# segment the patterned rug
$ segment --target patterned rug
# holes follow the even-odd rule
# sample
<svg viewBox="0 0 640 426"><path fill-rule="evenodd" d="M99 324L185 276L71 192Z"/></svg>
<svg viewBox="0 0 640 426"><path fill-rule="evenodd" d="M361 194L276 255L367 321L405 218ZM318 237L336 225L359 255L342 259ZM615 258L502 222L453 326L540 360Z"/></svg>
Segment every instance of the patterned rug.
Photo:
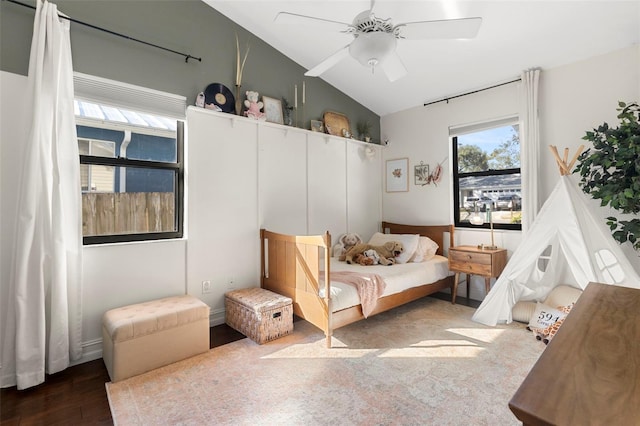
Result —
<svg viewBox="0 0 640 426"><path fill-rule="evenodd" d="M508 407L508 402L544 349L544 344L535 340L522 324L514 323L491 328L471 321L474 309L431 298L423 299L336 330L332 349L326 349L323 333L305 321L296 321L293 334L263 345L245 339L215 348L204 354L116 383L107 383L107 392L115 425L405 425L520 425Z"/></svg>

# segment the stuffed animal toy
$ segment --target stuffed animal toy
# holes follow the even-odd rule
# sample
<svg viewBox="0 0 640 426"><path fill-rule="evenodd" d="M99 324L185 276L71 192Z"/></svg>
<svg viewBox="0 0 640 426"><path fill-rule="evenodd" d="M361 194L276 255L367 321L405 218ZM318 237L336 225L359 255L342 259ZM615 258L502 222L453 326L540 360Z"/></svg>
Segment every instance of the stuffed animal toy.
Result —
<svg viewBox="0 0 640 426"><path fill-rule="evenodd" d="M373 265L373 259L369 257L365 256L362 252L362 254L358 254L355 258L354 256L354 262L363 266L368 266Z"/></svg>
<svg viewBox="0 0 640 426"><path fill-rule="evenodd" d="M246 94L247 98L244 102L244 104L247 109L245 112L245 116L261 121L266 121L266 114L260 111L264 107L264 102L258 101L259 97L259 93L254 91L247 91Z"/></svg>
<svg viewBox="0 0 640 426"><path fill-rule="evenodd" d="M364 252L355 256L354 258L354 262L363 266L367 266L376 265L380 263L380 257L375 250L368 250Z"/></svg>
<svg viewBox="0 0 640 426"><path fill-rule="evenodd" d="M360 236L356 233L344 233L339 239L338 243L334 245L333 251L334 257L338 257L340 261L344 261L346 252L355 245L363 242Z"/></svg>
<svg viewBox="0 0 640 426"><path fill-rule="evenodd" d="M566 316L559 319L552 324L545 328L526 327L531 331L532 331L536 339L541 341L546 344L550 342L556 334L560 327L563 323L566 317ZM570 312L574 305L572 302L569 306L561 306L557 307L558 310L566 314Z"/></svg>
<svg viewBox="0 0 640 426"><path fill-rule="evenodd" d="M395 264L395 258L404 252L404 248L401 242L397 241L389 241L381 246L375 246L368 244L358 244L348 250L345 256L345 261L350 264L354 262L354 258L359 254L363 254L368 250L372 250L376 251L379 257L379 263L382 265L391 265Z"/></svg>
<svg viewBox="0 0 640 426"><path fill-rule="evenodd" d="M364 252L363 254L366 258L371 259L371 263L372 265L376 265L380 263L380 257L376 251L371 249Z"/></svg>

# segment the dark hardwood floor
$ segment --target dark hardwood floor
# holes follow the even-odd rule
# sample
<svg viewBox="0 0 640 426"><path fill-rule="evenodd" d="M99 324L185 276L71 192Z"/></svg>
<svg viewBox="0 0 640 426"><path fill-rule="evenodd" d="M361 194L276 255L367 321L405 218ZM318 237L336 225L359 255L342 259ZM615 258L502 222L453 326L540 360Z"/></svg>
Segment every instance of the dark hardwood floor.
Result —
<svg viewBox="0 0 640 426"><path fill-rule="evenodd" d="M98 359L69 368L59 373L47 376L45 383L26 390L19 391L14 387L0 390L0 425L113 425L105 387L110 380L102 359ZM210 348L217 347L246 337L223 323L210 329ZM480 302L458 297L456 303L473 307L478 307ZM451 299L449 294L437 293L434 297L447 301Z"/></svg>

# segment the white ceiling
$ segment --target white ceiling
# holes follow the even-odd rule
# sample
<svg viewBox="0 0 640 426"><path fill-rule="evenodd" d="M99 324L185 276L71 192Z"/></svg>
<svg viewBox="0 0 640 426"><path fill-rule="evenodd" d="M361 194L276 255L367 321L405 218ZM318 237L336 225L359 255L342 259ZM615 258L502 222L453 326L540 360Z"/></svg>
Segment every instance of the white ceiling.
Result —
<svg viewBox="0 0 640 426"><path fill-rule="evenodd" d="M349 56L319 77L304 78L321 78L381 116L445 98L518 78L523 70L538 67L544 70L637 44L640 40L640 0L614 1L609 0L591 1L486 1L480 0L459 2L448 0L436 1L376 0L374 10L378 18L392 18L394 24L417 21L472 17L481 17L483 21L477 37L471 40L399 40L397 51L408 70L408 75L390 84L381 69L374 73ZM370 8L369 0L302 0L292 1L252 0L202 0L306 69L310 69L351 41L353 36L324 30L318 27L295 27L273 22L277 12L284 11L348 23L359 13Z"/></svg>

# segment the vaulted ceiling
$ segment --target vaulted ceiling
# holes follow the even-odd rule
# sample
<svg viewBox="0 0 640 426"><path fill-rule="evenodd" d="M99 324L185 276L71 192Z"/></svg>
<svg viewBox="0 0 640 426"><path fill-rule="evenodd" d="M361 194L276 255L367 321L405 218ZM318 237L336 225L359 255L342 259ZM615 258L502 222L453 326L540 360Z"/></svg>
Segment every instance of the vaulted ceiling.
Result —
<svg viewBox="0 0 640 426"><path fill-rule="evenodd" d="M403 77L391 83L379 67L373 71L348 56L319 76L305 78L321 78L381 116L445 98L518 78L523 70L535 67L548 69L627 47L640 42L640 1L548 1L543 0L533 1L428 1L378 0L374 2L374 14L381 19L391 18L394 24L408 22L475 17L483 18L477 37L466 40L398 40L397 53L409 72ZM203 0L212 7L305 68L309 70L352 41L353 35L337 32L329 26L294 25L273 21L277 14L283 11L351 24L356 15L371 8L371 1L349 0L303 0L291 1L251 0Z"/></svg>

